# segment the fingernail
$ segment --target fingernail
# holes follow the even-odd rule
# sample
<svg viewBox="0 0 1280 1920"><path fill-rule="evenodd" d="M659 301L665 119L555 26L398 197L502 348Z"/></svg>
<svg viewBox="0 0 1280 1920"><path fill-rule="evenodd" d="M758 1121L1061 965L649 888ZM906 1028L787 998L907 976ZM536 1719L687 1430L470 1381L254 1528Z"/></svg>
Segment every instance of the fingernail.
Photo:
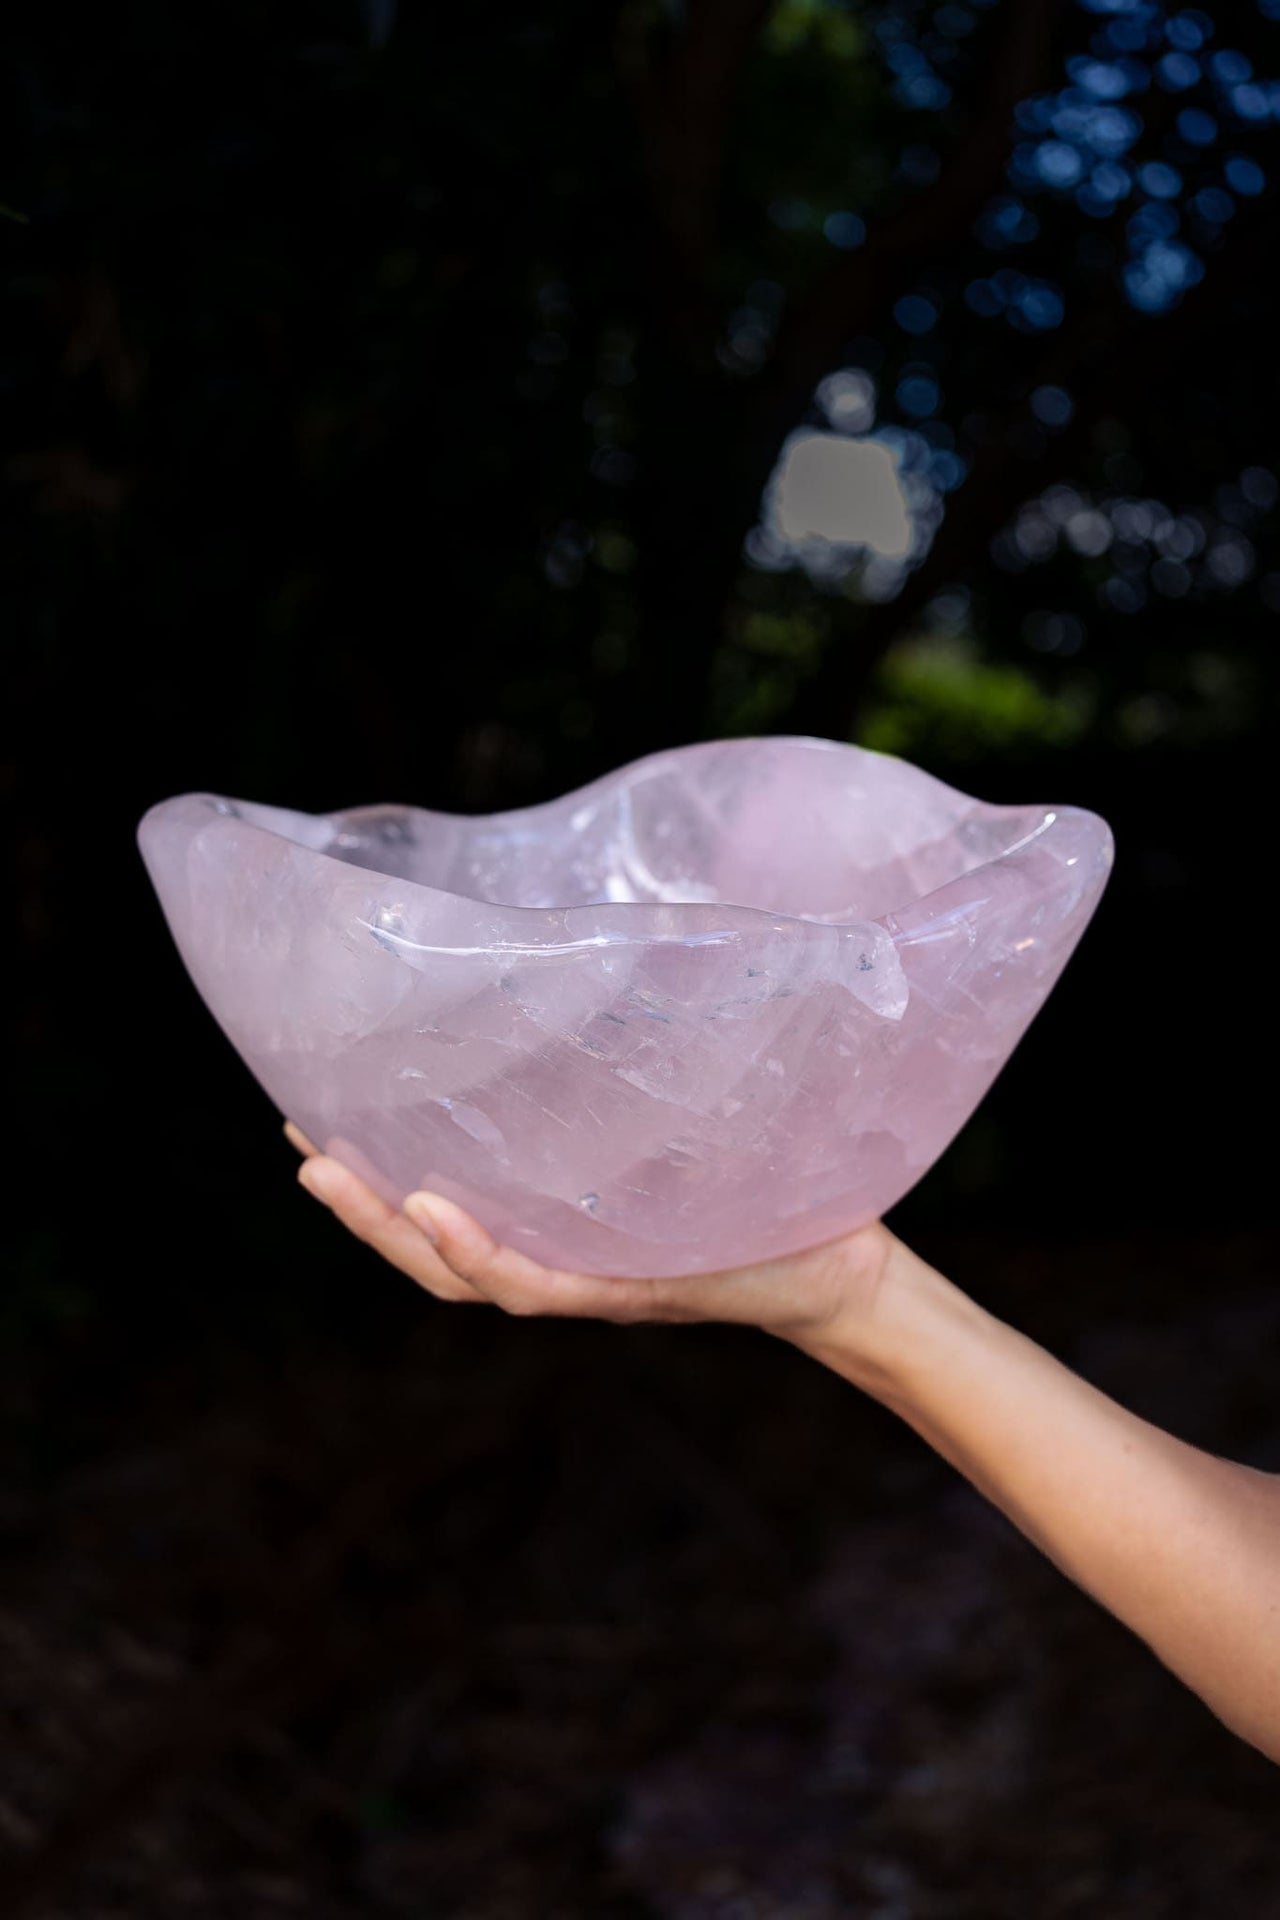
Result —
<svg viewBox="0 0 1280 1920"><path fill-rule="evenodd" d="M297 1177L300 1184L314 1197L326 1204L330 1204L333 1197L333 1178L330 1170L321 1160L313 1158L305 1161L298 1171Z"/></svg>
<svg viewBox="0 0 1280 1920"><path fill-rule="evenodd" d="M404 1211L414 1223L434 1245L439 1245L440 1233L438 1221L433 1213L429 1199L422 1193L414 1193L408 1196L404 1204Z"/></svg>

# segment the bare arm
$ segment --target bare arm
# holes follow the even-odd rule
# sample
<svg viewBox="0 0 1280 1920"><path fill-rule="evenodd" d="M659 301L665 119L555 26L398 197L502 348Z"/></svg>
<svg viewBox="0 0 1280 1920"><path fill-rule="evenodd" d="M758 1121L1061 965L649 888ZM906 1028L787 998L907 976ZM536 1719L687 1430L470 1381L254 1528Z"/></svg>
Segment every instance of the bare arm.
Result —
<svg viewBox="0 0 1280 1920"><path fill-rule="evenodd" d="M348 1170L291 1132L306 1157L300 1178L352 1231L438 1298L496 1304L511 1313L589 1315L621 1322L723 1320L756 1325L800 1348L899 1414L1067 1574L1136 1633L1234 1732L1280 1763L1280 1477L1233 1463L1189 1446L1124 1409L1020 1334L988 1314L879 1225L798 1255L746 1269L671 1281L624 1281L550 1271L494 1241L473 1218L437 1195L412 1195L401 1214L383 1204Z"/></svg>
<svg viewBox="0 0 1280 1920"><path fill-rule="evenodd" d="M833 1324L794 1343L898 1413L1077 1583L1133 1630L1237 1734L1280 1762L1280 1477L1203 1453L1129 1412L1017 1332L991 1316L897 1242L890 1281L880 1288L872 1324Z"/></svg>

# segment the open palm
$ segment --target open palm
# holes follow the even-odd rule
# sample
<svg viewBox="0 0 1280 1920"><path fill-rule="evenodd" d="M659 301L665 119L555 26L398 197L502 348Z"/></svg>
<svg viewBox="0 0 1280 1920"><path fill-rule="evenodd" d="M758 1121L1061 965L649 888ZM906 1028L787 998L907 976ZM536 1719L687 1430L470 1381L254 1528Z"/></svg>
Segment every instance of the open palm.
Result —
<svg viewBox="0 0 1280 1920"><path fill-rule="evenodd" d="M639 1279L593 1276L550 1269L492 1238L475 1218L441 1195L414 1193L396 1211L344 1164L324 1154L290 1122L285 1132L304 1157L299 1182L333 1211L347 1229L430 1293L445 1301L492 1304L511 1314L594 1317L618 1323L724 1321L757 1326L786 1339L815 1339L839 1319L869 1317L895 1255L907 1252L880 1223L799 1253L728 1271L667 1279Z"/></svg>

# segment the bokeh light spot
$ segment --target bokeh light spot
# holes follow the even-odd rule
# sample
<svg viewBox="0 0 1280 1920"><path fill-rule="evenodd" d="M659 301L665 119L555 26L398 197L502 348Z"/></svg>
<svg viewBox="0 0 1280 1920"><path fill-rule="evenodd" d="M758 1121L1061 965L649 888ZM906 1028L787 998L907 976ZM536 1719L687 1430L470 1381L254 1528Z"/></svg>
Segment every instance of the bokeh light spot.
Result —
<svg viewBox="0 0 1280 1920"><path fill-rule="evenodd" d="M922 295L912 294L901 297L895 304L893 311L895 321L901 330L913 336L921 336L931 331L937 323L940 314L935 303Z"/></svg>
<svg viewBox="0 0 1280 1920"><path fill-rule="evenodd" d="M1030 398L1030 406L1033 416L1043 425L1055 430L1063 428L1069 424L1074 414L1074 403L1065 389L1055 385L1042 385L1034 390Z"/></svg>
<svg viewBox="0 0 1280 1920"><path fill-rule="evenodd" d="M1194 147L1206 147L1212 144L1218 135L1218 123L1208 112L1198 108L1188 108L1178 115L1177 129L1183 140Z"/></svg>
<svg viewBox="0 0 1280 1920"><path fill-rule="evenodd" d="M793 546L815 541L846 547L866 547L888 558L904 558L913 543L911 521L894 450L881 441L802 429L793 434L785 446L771 488L771 519L779 536Z"/></svg>
<svg viewBox="0 0 1280 1920"><path fill-rule="evenodd" d="M1144 190L1155 199L1172 199L1180 193L1182 188L1181 175L1173 167L1162 161L1151 161L1143 165L1139 172L1139 181Z"/></svg>
<svg viewBox="0 0 1280 1920"><path fill-rule="evenodd" d="M822 231L828 243L842 250L855 250L866 241L866 224L860 216L850 211L840 210L829 214L824 221Z"/></svg>
<svg viewBox="0 0 1280 1920"><path fill-rule="evenodd" d="M1249 197L1261 194L1266 187L1266 176L1261 166L1248 156L1235 155L1227 159L1224 168L1224 176L1229 187L1238 194Z"/></svg>
<svg viewBox="0 0 1280 1920"><path fill-rule="evenodd" d="M914 373L900 381L896 390L896 399L901 410L913 419L924 418L936 412L941 404L941 390L936 380L928 374Z"/></svg>

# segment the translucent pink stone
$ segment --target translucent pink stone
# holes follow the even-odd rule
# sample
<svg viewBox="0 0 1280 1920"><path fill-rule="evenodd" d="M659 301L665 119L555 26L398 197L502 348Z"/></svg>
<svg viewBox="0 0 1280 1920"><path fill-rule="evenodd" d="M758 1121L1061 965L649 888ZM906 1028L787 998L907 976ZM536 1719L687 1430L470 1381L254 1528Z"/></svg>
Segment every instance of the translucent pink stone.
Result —
<svg viewBox="0 0 1280 1920"><path fill-rule="evenodd" d="M206 1003L279 1109L396 1203L416 1187L453 1197L502 1238L548 1264L604 1274L665 1276L716 1269L814 1245L876 1218L920 1178L970 1115L1053 985L1096 905L1112 862L1111 834L1100 817L1074 808L986 806L894 758L815 738L734 739L656 753L545 805L475 819L388 805L317 817L196 794L155 806L140 825L140 846L182 955Z"/></svg>

